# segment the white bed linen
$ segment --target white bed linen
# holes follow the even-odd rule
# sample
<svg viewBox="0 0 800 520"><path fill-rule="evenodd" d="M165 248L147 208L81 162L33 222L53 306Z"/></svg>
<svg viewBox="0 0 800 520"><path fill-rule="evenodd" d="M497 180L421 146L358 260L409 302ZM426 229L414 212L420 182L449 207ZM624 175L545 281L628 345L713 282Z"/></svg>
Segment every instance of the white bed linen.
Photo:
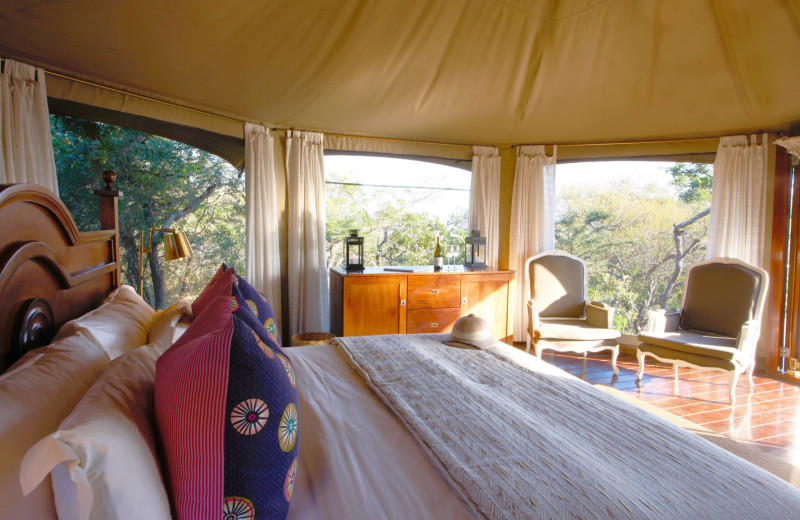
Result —
<svg viewBox="0 0 800 520"><path fill-rule="evenodd" d="M285 350L292 363L298 383L300 428L299 435L299 461L289 520L404 518L420 520L429 519L459 519L474 518L475 514L430 461L418 442L399 420L373 393L332 345L314 345L289 348Z"/></svg>

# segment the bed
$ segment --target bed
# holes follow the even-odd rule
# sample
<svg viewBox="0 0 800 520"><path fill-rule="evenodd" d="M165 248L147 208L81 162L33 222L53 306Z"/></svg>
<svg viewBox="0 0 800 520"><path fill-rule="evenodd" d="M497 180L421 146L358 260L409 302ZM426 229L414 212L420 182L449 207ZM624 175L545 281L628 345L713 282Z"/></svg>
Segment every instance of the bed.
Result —
<svg viewBox="0 0 800 520"><path fill-rule="evenodd" d="M500 342L487 349L457 349L443 344L440 334L341 338L333 344L280 349L265 336L247 332L255 354L277 366L268 378L287 378L296 435L276 454L292 462L289 473L278 465L258 468L280 477L271 499L287 502L281 513L291 519L397 518L794 518L800 507L800 489L690 433L587 384L542 361ZM213 421L210 400L235 391L231 377L223 392L213 389L215 363L204 367L196 354L213 321L214 302L225 301L227 317L253 302L230 297L247 283L222 267L209 284L225 279L224 290L207 290L194 302L180 301L157 313L119 281L116 214L117 194L110 182L100 191L102 231L80 234L62 203L51 193L32 185L0 186L0 221L5 222L0 233L0 298L3 369L0 379L2 459L0 478L4 515L20 518L204 518L222 515L227 519L280 517L253 509L253 502L237 494L229 496L224 483L202 481L211 487L180 496L182 480L172 453L201 465L227 456L243 465L257 456L247 450L229 451L222 434L210 441L194 434ZM228 413L223 421L253 442L269 419L247 410L238 425ZM207 393L188 407L165 408L176 396L163 393L177 380L190 380L192 394ZM175 421L181 443L171 448L169 415L192 419ZM197 378L172 363L185 358L203 370ZM272 486L270 476L246 479L257 491ZM271 329L259 309L256 313L268 334ZM247 322L232 320L242 331Z"/></svg>

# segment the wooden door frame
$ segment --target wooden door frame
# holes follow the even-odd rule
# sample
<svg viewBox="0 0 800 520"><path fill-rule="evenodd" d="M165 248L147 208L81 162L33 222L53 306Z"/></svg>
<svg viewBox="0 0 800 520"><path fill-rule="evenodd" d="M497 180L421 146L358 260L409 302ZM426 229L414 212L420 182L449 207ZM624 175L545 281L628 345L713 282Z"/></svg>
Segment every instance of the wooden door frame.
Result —
<svg viewBox="0 0 800 520"><path fill-rule="evenodd" d="M798 243L800 224L800 173L797 166L792 169L790 165L787 169L791 171L794 178L793 189L790 247L787 253L789 257L789 268L788 275L789 285L787 293L786 315L787 321L786 343L790 348L790 357L798 360L797 342L800 337L800 247ZM795 373L796 380L799 374Z"/></svg>
<svg viewBox="0 0 800 520"><path fill-rule="evenodd" d="M787 260L790 253L786 248L786 240L790 223L788 219L792 185L791 173L788 152L783 147L777 146L776 151L773 204L772 231L769 268L770 282L766 314L763 324L767 329L766 373L771 377L797 382L797 378L780 372L778 363L780 359L779 346L784 343L784 330L781 322L785 308L789 305L790 320L789 327L792 327L792 316L797 315L798 305L796 301L787 302L783 281L791 274L787 270ZM789 293L794 294L799 291L797 273L793 273L795 280L790 280ZM791 230L794 241L798 240L798 231L796 223ZM795 183L796 194L800 192L800 183ZM794 215L795 223L800 222L800 215ZM798 332L795 325L795 335Z"/></svg>

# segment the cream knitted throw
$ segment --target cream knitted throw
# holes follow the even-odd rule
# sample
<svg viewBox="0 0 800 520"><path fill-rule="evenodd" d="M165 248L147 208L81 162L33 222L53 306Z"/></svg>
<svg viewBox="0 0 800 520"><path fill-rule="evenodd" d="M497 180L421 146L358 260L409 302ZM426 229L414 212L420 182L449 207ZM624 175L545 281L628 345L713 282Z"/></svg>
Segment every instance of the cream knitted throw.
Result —
<svg viewBox="0 0 800 520"><path fill-rule="evenodd" d="M730 453L671 424L530 357L533 370L522 367L499 350L465 350L441 345L438 335L343 337L336 343L378 396L401 418L451 482L480 516L487 518L592 519L770 519L797 518L800 511L800 490Z"/></svg>

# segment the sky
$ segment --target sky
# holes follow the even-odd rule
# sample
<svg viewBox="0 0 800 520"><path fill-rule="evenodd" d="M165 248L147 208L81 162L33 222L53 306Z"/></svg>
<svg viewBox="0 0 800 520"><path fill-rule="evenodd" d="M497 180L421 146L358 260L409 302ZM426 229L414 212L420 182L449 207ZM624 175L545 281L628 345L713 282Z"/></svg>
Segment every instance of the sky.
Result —
<svg viewBox="0 0 800 520"><path fill-rule="evenodd" d="M453 188L459 191L440 191L430 192L432 196L418 205L419 210L435 215L439 215L443 220L457 207L467 208L469 203L469 192L471 180L471 172L463 169L421 161L380 157L344 155L325 155L325 170L326 176L336 173L345 175L354 182L397 186L431 186ZM412 193L423 193L416 190Z"/></svg>
<svg viewBox="0 0 800 520"><path fill-rule="evenodd" d="M582 187L605 186L624 179L637 186L643 186L654 185L662 189L673 190L670 181L670 177L665 169L675 164L670 162L636 161L600 161L596 162L587 162L563 164L558 164L556 168L556 189L571 187Z"/></svg>
<svg viewBox="0 0 800 520"><path fill-rule="evenodd" d="M335 173L347 175L353 182L402 186L431 186L455 188L463 191L435 191L435 196L419 205L420 210L445 218L455 206L468 207L471 173L463 169L420 161L379 157L344 155L325 155L326 176ZM661 189L671 190L670 177L664 170L674 163L645 161L603 161L563 164L556 165L556 191L571 187L605 187L623 179L636 186L654 185Z"/></svg>

